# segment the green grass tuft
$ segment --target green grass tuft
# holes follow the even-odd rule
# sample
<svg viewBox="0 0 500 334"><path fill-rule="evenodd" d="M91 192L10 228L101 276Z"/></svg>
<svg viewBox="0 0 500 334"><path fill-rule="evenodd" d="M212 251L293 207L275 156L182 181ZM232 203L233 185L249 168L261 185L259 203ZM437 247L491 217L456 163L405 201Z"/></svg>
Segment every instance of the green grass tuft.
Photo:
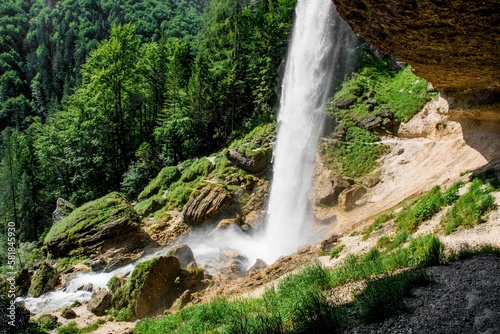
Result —
<svg viewBox="0 0 500 334"><path fill-rule="evenodd" d="M337 258L345 247L345 245L343 244L339 244L332 249L329 254L330 258Z"/></svg>
<svg viewBox="0 0 500 334"><path fill-rule="evenodd" d="M143 191L139 194L138 199L142 201L152 196L157 194L162 191L167 189L172 183L179 179L181 175L177 167L173 166L169 166L171 167L166 167L162 169L156 177L145 187Z"/></svg>
<svg viewBox="0 0 500 334"><path fill-rule="evenodd" d="M368 238L373 231L380 230L383 226L383 224L392 219L396 216L394 212L390 212L388 213L384 213L380 215L376 218L375 219L373 223L367 227L362 231L363 239L364 240L368 239Z"/></svg>
<svg viewBox="0 0 500 334"><path fill-rule="evenodd" d="M479 179L474 179L467 193L460 197L451 208L443 217L441 221L441 224L446 234L453 233L459 227L470 228L484 221L484 216L496 207L495 200L487 188L483 186L483 182Z"/></svg>

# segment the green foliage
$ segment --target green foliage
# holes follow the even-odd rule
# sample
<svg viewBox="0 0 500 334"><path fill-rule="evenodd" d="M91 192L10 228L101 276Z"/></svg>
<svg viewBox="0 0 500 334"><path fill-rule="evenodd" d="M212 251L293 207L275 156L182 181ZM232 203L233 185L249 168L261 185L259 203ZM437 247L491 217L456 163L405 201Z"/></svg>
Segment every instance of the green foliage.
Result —
<svg viewBox="0 0 500 334"><path fill-rule="evenodd" d="M340 141L333 146L327 146L327 155L331 160L330 165L338 174L354 178L358 180L371 173L379 164L378 160L386 150L386 146L375 143L380 140L378 136L366 130L356 127L350 127L347 131L345 141Z"/></svg>
<svg viewBox="0 0 500 334"><path fill-rule="evenodd" d="M435 186L431 191L415 200L404 208L396 217L395 221L396 221L399 231L406 230L414 232L422 222L430 219L446 205L450 205L458 199L458 190L464 184L458 181L443 194L440 190L439 186Z"/></svg>
<svg viewBox="0 0 500 334"><path fill-rule="evenodd" d="M119 321L127 321L131 319L133 315L130 309L128 308L123 308L118 310L113 308L107 311L107 314L111 316L114 320Z"/></svg>
<svg viewBox="0 0 500 334"><path fill-rule="evenodd" d="M82 328L78 328L76 322L72 321L70 322L65 326L57 328L57 333L60 334L84 334L93 332L97 330L105 321L104 319L97 319L96 322L88 326Z"/></svg>
<svg viewBox="0 0 500 334"><path fill-rule="evenodd" d="M273 135L276 131L276 123L269 123L267 124L263 124L254 128L254 129L243 137L232 142L229 147L231 149L236 149L245 156L249 157L259 153L262 148L270 149L273 143L274 137Z"/></svg>
<svg viewBox="0 0 500 334"><path fill-rule="evenodd" d="M496 208L495 199L483 185L483 182L479 179L474 179L472 182L468 191L456 201L449 211L442 217L441 224L446 234L452 233L460 226L467 228L471 228L480 223L483 222L483 218L487 213Z"/></svg>
<svg viewBox="0 0 500 334"><path fill-rule="evenodd" d="M74 210L69 216L53 225L43 241L46 244L55 239L65 239L69 241L74 239L80 231L94 227L98 228L99 226L124 216L130 216L132 219L136 214L133 208L128 204L122 196L117 193L112 193L101 198L86 204Z"/></svg>
<svg viewBox="0 0 500 334"><path fill-rule="evenodd" d="M191 182L195 180L199 177L207 177L214 167L211 161L205 158L198 159L182 172L181 180L186 183Z"/></svg>
<svg viewBox="0 0 500 334"><path fill-rule="evenodd" d="M332 248L332 249L329 254L330 258L337 258L345 247L345 245L344 244L340 244Z"/></svg>

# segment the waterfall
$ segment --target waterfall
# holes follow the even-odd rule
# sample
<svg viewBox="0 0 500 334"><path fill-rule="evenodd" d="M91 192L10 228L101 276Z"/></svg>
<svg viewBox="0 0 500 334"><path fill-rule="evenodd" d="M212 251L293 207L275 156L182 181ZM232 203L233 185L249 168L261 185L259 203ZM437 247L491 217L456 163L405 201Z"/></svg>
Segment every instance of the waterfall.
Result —
<svg viewBox="0 0 500 334"><path fill-rule="evenodd" d="M278 119L278 138L274 153L274 166L264 243L266 254L262 257L269 262L273 262L280 256L295 251L298 247L311 241L311 223L313 219L311 200L309 195L313 179L314 160L318 138L322 128L324 118L323 107L330 95L334 76L342 79L349 69L346 50L353 49L355 44L355 35L340 17L330 0L298 0L292 37L289 47L281 95Z"/></svg>

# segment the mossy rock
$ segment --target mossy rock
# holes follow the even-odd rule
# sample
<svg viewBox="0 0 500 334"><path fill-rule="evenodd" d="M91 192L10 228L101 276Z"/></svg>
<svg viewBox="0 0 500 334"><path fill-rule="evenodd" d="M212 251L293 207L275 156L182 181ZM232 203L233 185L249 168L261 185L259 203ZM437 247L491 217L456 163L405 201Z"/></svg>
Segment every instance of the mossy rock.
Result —
<svg viewBox="0 0 500 334"><path fill-rule="evenodd" d="M78 249L78 253L87 253L95 247L99 246L101 248L107 244L114 244L121 242L126 249L133 249L140 247L139 228L140 221L139 217L135 211L119 193L111 193L101 198L85 204L72 212L69 216L53 225L44 240L44 244L47 245L49 252L55 257L62 257L70 255L78 255L73 251Z"/></svg>
<svg viewBox="0 0 500 334"><path fill-rule="evenodd" d="M34 274L32 278L32 282L28 292L29 296L38 297L52 290L57 286L59 279L59 275L56 268L55 268L46 261L44 261L39 268Z"/></svg>

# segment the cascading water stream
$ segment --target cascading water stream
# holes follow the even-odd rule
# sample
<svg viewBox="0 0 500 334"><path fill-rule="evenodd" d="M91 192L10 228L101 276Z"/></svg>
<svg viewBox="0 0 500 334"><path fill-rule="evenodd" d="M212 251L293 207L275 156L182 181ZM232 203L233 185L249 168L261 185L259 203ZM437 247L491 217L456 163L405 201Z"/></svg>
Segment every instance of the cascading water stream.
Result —
<svg viewBox="0 0 500 334"><path fill-rule="evenodd" d="M292 38L290 43L281 93L277 144L274 151L274 170L265 232L250 236L237 229L226 229L208 239L205 234L200 238L185 241L192 249L199 266L208 271L217 271L219 267L220 248L224 246L233 248L248 258L247 265L252 265L258 257L271 264L280 256L292 253L300 246L314 241L311 225L313 218L310 194L313 178L314 159L318 138L321 132L324 118L323 106L332 93L332 85L339 84L343 78L353 70L352 52L356 46L356 36L345 22L339 16L330 0L298 0ZM126 275L132 271L135 263L108 273L84 273L77 276L63 290L50 292L38 298L18 298L34 313L44 312L71 305L75 300L85 301L91 298L91 293L79 290L83 284L92 283L95 288L104 287L110 278L116 275ZM157 256L166 250L162 250L144 257L140 261Z"/></svg>

